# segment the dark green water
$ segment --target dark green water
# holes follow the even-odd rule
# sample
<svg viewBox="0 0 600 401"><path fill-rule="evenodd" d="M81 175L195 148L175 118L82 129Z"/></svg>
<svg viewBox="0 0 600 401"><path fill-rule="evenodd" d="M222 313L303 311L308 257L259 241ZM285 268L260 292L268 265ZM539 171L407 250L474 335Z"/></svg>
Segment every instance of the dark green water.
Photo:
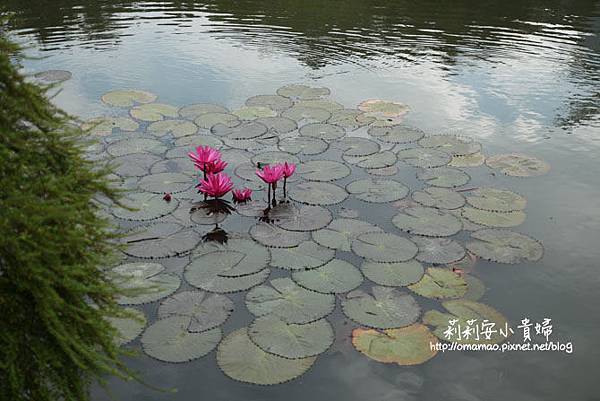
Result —
<svg viewBox="0 0 600 401"><path fill-rule="evenodd" d="M405 102L413 109L406 120L429 132L460 132L478 139L489 153L519 152L537 155L553 166L549 174L533 179L489 178L493 185L510 188L528 198L527 221L518 229L543 241L546 256L538 263L513 266L483 264L477 274L489 287L483 301L501 311L516 325L522 318L553 318L554 338L574 343L573 355L546 352L494 353L445 353L418 367L395 367L379 364L360 356L340 335L334 351L320 358L314 368L297 380L271 388L233 383L217 369L213 355L182 366L156 362L143 355L130 363L153 385L178 388L175 394L156 393L140 385L111 382L111 389L120 400L221 400L225 401L326 400L598 400L597 389L600 288L600 166L600 1L406 2L402 1L272 1L154 2L62 0L54 1L3 0L14 14L10 27L22 43L32 46L28 54L44 57L24 63L28 72L65 68L74 74L55 101L74 114L87 118L107 112L98 98L108 90L133 87L157 93L161 102L179 105L214 101L236 109L250 96L270 92L287 83L302 82L331 88L334 99L350 107L369 97ZM248 318L240 315L226 325L226 331L246 323ZM94 391L95 400L108 399L102 391Z"/></svg>

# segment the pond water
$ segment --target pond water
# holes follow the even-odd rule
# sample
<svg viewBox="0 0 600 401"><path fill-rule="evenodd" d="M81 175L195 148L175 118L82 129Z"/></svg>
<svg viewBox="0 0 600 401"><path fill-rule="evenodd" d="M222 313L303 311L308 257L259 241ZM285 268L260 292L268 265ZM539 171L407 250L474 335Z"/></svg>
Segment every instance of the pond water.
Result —
<svg viewBox="0 0 600 401"><path fill-rule="evenodd" d="M343 315L339 302L329 319L335 330L335 342L305 374L287 383L271 386L250 385L229 379L217 366L214 353L184 364L162 363L143 354L128 362L151 385L177 392L157 392L140 384L109 380L109 389L118 400L172 400L350 400L597 400L596 370L600 355L596 341L600 334L599 289L600 178L597 158L600 150L600 1L570 1L451 2L359 1L111 1L62 0L51 2L4 0L9 12L14 13L9 28L20 42L29 46L28 55L41 57L23 61L29 74L58 68L72 73L54 99L57 104L83 119L109 115L124 115L127 109L110 107L99 100L103 94L116 89L138 89L157 94L159 102L179 107L196 103L216 103L236 111L253 95L272 94L280 87L296 83L331 89L330 98L351 109L367 99L382 99L405 104L411 109L402 120L428 134L460 134L483 144L483 154L528 153L552 165L548 174L529 178L510 177L485 166L465 168L473 178L464 188L489 186L511 190L527 198L526 220L514 230L537 239L545 246L542 260L504 265L479 260L472 272L487 288L480 301L503 314L515 330L514 343L523 336L516 328L525 317L535 323L551 317L553 327L552 340L573 343L574 352L441 352L423 364L408 367L379 363L354 350L349 336L358 325ZM404 236L390 221L399 210L391 204L365 203L351 196L342 206L358 211L359 218L377 224L387 231ZM235 302L235 311L222 327L225 335L252 322L242 292L228 295ZM415 178L416 169L400 161L397 173L390 177L417 191L425 186ZM232 216L222 224L228 232L246 231L255 221ZM170 273L181 275L189 258L159 259ZM339 187L370 175L351 164L351 175L335 181ZM414 295L423 310L442 309L439 302ZM301 160L328 159L343 162L340 149ZM156 317L158 302L140 306L152 324ZM101 389L93 388L93 400L111 399ZM362 259L348 252L342 257L359 267ZM273 268L270 279L288 276L288 272ZM270 144L249 141L247 146L254 150ZM341 205L332 205L333 217L340 218ZM468 231L456 237L462 244L470 239ZM368 139L366 126L355 133ZM211 226L195 226L204 235ZM140 350L139 337L129 346ZM260 202L265 195L258 191L254 198ZM178 167L165 162L166 171Z"/></svg>

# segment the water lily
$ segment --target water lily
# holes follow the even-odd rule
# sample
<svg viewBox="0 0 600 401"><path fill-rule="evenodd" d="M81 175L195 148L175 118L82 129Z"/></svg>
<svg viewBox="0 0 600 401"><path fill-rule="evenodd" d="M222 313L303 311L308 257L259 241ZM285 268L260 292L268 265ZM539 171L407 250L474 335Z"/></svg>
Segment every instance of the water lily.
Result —
<svg viewBox="0 0 600 401"><path fill-rule="evenodd" d="M284 162L284 163L279 165L282 167L284 183L283 187L284 199L287 198L286 192L287 178L291 177L294 173L296 169L296 165L297 164Z"/></svg>
<svg viewBox="0 0 600 401"><path fill-rule="evenodd" d="M250 200L251 200L252 190L248 188L243 188L245 189L235 189L232 191L233 195L233 199L235 203L244 203Z"/></svg>
<svg viewBox="0 0 600 401"><path fill-rule="evenodd" d="M197 168L202 171L206 174L216 174L222 172L227 167L228 163L224 162L225 161L219 159L213 162L206 163L202 164L195 163L196 168Z"/></svg>
<svg viewBox="0 0 600 401"><path fill-rule="evenodd" d="M221 159L221 153L217 150L209 146L198 146L194 152L189 152L188 155L191 158L195 165L199 166L203 166L209 163L214 163ZM201 170L205 170L202 167Z"/></svg>
<svg viewBox="0 0 600 401"><path fill-rule="evenodd" d="M230 178L227 174L223 173L216 174L208 174L206 179L201 180L199 184L196 187L200 189L198 190L206 195L216 198L221 197L228 193L233 188L233 184Z"/></svg>
<svg viewBox="0 0 600 401"><path fill-rule="evenodd" d="M279 164L272 167L267 165L256 171L256 175L268 184L268 199L270 204L276 205L275 195L276 183L283 177L284 173L282 165ZM271 203L271 186L273 189L273 198Z"/></svg>

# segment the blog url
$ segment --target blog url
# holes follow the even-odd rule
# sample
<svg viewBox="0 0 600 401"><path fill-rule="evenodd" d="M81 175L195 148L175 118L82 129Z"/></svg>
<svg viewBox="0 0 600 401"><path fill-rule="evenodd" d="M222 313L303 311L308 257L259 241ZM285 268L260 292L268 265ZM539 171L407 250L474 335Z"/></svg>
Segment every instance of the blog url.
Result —
<svg viewBox="0 0 600 401"><path fill-rule="evenodd" d="M432 350L444 352L449 351L480 351L503 352L514 352L519 351L528 352L532 351L551 352L562 352L568 354L573 354L573 346L572 342L565 342L549 341L551 342L539 343L513 343L507 342L500 344L456 343L458 342L447 343L436 343L430 342L430 349Z"/></svg>

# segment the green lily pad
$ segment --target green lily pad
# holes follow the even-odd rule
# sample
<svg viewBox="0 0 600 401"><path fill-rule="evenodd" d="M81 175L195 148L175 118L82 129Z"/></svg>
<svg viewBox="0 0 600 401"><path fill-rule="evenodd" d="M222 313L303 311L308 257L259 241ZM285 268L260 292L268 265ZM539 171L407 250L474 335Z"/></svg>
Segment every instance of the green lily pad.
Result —
<svg viewBox="0 0 600 401"><path fill-rule="evenodd" d="M457 242L448 238L434 238L418 236L415 236L410 239L418 246L419 251L415 258L423 263L440 264L447 264L455 262L462 259L465 255L465 249Z"/></svg>
<svg viewBox="0 0 600 401"><path fill-rule="evenodd" d="M419 295L429 298L439 299L456 298L462 298L466 293L468 285L464 278L460 275L448 269L431 267L427 269L424 275L419 282L418 282L407 287Z"/></svg>
<svg viewBox="0 0 600 401"><path fill-rule="evenodd" d="M392 165L392 166L381 168L377 168L367 169L365 170L368 174L376 176L392 176L398 174L399 170L397 166L396 165Z"/></svg>
<svg viewBox="0 0 600 401"><path fill-rule="evenodd" d="M347 294L342 301L342 307L344 314L354 321L365 326L380 329L386 329L404 327L412 324L416 322L421 312L420 308L413 296L390 287L374 286L372 289L372 294L359 290L355 290Z"/></svg>
<svg viewBox="0 0 600 401"><path fill-rule="evenodd" d="M268 247L277 248L290 248L299 246L302 242L306 241L310 238L308 233L302 232L297 232L285 230L275 225L263 222L258 222L257 224L251 227L249 234L254 240Z"/></svg>
<svg viewBox="0 0 600 401"><path fill-rule="evenodd" d="M152 102L156 100L157 96L149 92L138 90L117 90L108 92L101 97L101 100L106 104L111 106L124 107L130 107L137 103L143 104Z"/></svg>
<svg viewBox="0 0 600 401"><path fill-rule="evenodd" d="M345 161L351 164L353 164L359 167L368 169L383 168L393 166L397 161L396 154L388 150L370 155L364 156L352 156L344 155L342 156Z"/></svg>
<svg viewBox="0 0 600 401"><path fill-rule="evenodd" d="M382 229L370 223L356 219L342 218L333 220L327 227L312 233L313 240L319 244L328 248L345 251L351 251L351 244L353 240L363 233L374 232L383 232Z"/></svg>
<svg viewBox="0 0 600 401"><path fill-rule="evenodd" d="M130 115L134 118L139 120L153 122L162 120L167 117L175 118L179 116L177 108L171 105L164 104L158 103L149 103L136 106L130 110Z"/></svg>
<svg viewBox="0 0 600 401"><path fill-rule="evenodd" d="M271 151L267 152L264 152L252 157L252 163L256 165L259 163L263 165L267 164L268 165L279 164L287 162L288 163L299 164L300 160L295 156L291 154L286 152L276 151Z"/></svg>
<svg viewBox="0 0 600 401"><path fill-rule="evenodd" d="M438 167L434 168L420 169L417 173L417 178L429 185L435 186L437 187L452 188L461 186L469 182L470 176L462 170L448 167Z"/></svg>
<svg viewBox="0 0 600 401"><path fill-rule="evenodd" d="M490 211L503 212L517 211L525 209L527 202L525 198L511 191L487 187L476 189L468 193L466 200L468 204L476 208Z"/></svg>
<svg viewBox="0 0 600 401"><path fill-rule="evenodd" d="M196 224L205 225L213 225L218 224L224 221L227 217L227 213L217 213L210 210L210 208L201 208L195 209L191 213L191 207L188 207L187 210L188 220ZM203 196L198 194L191 199L199 200ZM181 217L184 217L185 211L181 211ZM179 194L176 196L180 196Z"/></svg>
<svg viewBox="0 0 600 401"><path fill-rule="evenodd" d="M233 252L228 252L216 253L214 252L194 258L185 268L184 273L184 277L189 284L195 287L206 291L218 293L230 293L244 291L256 286L264 282L269 277L270 269L266 268L256 273L234 277L221 276L220 274L225 272L245 255Z"/></svg>
<svg viewBox="0 0 600 401"><path fill-rule="evenodd" d="M132 233L124 238L124 241L127 246L123 253L135 257L152 259L179 256L187 253L197 245L200 240L200 236L194 231L179 224L173 223L153 223L153 224L135 229Z"/></svg>
<svg viewBox="0 0 600 401"><path fill-rule="evenodd" d="M357 129L369 123L369 121L365 121L359 122L358 118L363 112L357 109L340 109L331 111L331 117L326 121L330 124L332 124L351 130Z"/></svg>
<svg viewBox="0 0 600 401"><path fill-rule="evenodd" d="M164 153L168 147L158 140L146 138L133 138L131 139L124 139L111 143L107 148L107 153L116 157L134 153L150 153L158 155Z"/></svg>
<svg viewBox="0 0 600 401"><path fill-rule="evenodd" d="M174 173L158 173L145 176L139 182L139 187L146 191L159 194L170 193L176 193L184 191L192 186L194 182L188 174Z"/></svg>
<svg viewBox="0 0 600 401"><path fill-rule="evenodd" d="M318 123L322 123L326 121L331 117L331 113L323 109L312 107L308 107L304 106L294 105L294 106L282 112L280 116L291 119L297 122Z"/></svg>
<svg viewBox="0 0 600 401"><path fill-rule="evenodd" d="M345 137L341 139L332 143L332 147L335 149L339 149L343 151L344 155L349 156L365 156L380 152L380 146L377 142L370 140L366 138L358 137Z"/></svg>
<svg viewBox="0 0 600 401"><path fill-rule="evenodd" d="M398 159L414 167L429 168L438 167L446 165L450 162L451 156L447 153L436 149L418 148L412 148L410 149L405 149L398 152Z"/></svg>
<svg viewBox="0 0 600 401"><path fill-rule="evenodd" d="M220 294L211 294L200 291L185 291L176 294L162 301L158 309L158 319L165 319L175 316L188 318L187 330L191 332L201 332L213 329L224 323L229 317L234 309L234 303L227 297Z"/></svg>
<svg viewBox="0 0 600 401"><path fill-rule="evenodd" d="M343 260L337 259L333 259L322 266L314 269L301 271L294 271L292 275L292 279L301 286L308 289L322 293L344 293L352 290L358 287L363 281L363 277L360 271L352 264Z"/></svg>
<svg viewBox="0 0 600 401"><path fill-rule="evenodd" d="M220 105L207 103L199 103L186 106L179 109L179 114L180 116L189 120L194 120L200 116L204 114L213 113L229 113L228 109Z"/></svg>
<svg viewBox="0 0 600 401"><path fill-rule="evenodd" d="M241 123L241 122L237 116L229 113L221 112L211 112L200 115L194 120L195 124L201 128L210 129L217 124L221 124L232 127L237 125Z"/></svg>
<svg viewBox="0 0 600 401"><path fill-rule="evenodd" d="M324 140L329 141L341 138L345 136L345 130L342 128L331 124L321 123L311 123L305 125L299 129L299 134L303 136L321 139Z"/></svg>
<svg viewBox="0 0 600 401"><path fill-rule="evenodd" d="M550 165L547 163L539 159L532 156L521 154L501 154L493 156L487 158L486 165L494 169L498 169L506 175L520 177L528 177L544 175L550 170Z"/></svg>
<svg viewBox="0 0 600 401"><path fill-rule="evenodd" d="M346 186L347 191L358 199L368 202L379 203L386 203L402 199L408 195L409 189L403 184L395 180L371 178L353 181Z"/></svg>
<svg viewBox="0 0 600 401"><path fill-rule="evenodd" d="M220 265L219 277L235 277L248 275L257 273L264 269L268 266L271 257L268 249L262 245L248 238L240 237L230 237L227 242L222 244L216 241L205 242L199 245L194 251L192 257L195 259L202 257L202 261L200 261L195 265L208 264Z"/></svg>
<svg viewBox="0 0 600 401"><path fill-rule="evenodd" d="M217 350L217 363L225 375L237 381L254 384L265 385L273 385L283 383L294 379L302 375L314 364L316 357L293 359L284 358L264 351L252 342L248 334L248 330L244 327L233 332L223 339Z"/></svg>
<svg viewBox="0 0 600 401"><path fill-rule="evenodd" d="M465 203L465 199L461 194L447 188L429 187L419 191L413 192L412 199L424 206L433 208L453 210L462 207Z"/></svg>
<svg viewBox="0 0 600 401"><path fill-rule="evenodd" d="M220 150L223 146L222 140L212 135L204 134L200 135L192 135L183 137L176 139L174 143L176 147L167 151L166 158L183 157L187 157L188 153L198 146L209 146Z"/></svg>
<svg viewBox="0 0 600 401"><path fill-rule="evenodd" d="M417 247L414 243L407 239L393 234L385 233L363 233L356 238L352 243L351 248L354 253L366 259L381 262L404 262L414 257L417 253Z"/></svg>
<svg viewBox="0 0 600 401"><path fill-rule="evenodd" d="M482 298L485 293L486 289L485 284L478 278L469 274L465 274L464 278L467 284L467 289L466 293L461 298L473 301L477 301Z"/></svg>
<svg viewBox="0 0 600 401"><path fill-rule="evenodd" d="M251 313L258 317L266 315L272 315L278 317L287 323L294 324L306 324L320 319L332 312L335 306L335 297L330 294L325 294L319 293L302 288L289 278L278 278L270 281L270 286L262 285L254 288L247 293L246 298L246 306Z"/></svg>
<svg viewBox="0 0 600 401"><path fill-rule="evenodd" d="M306 85L298 84L291 84L279 88L276 92L278 95L299 100L307 100L318 99L322 97L330 95L330 89L323 87L311 87Z"/></svg>
<svg viewBox="0 0 600 401"><path fill-rule="evenodd" d="M331 249L322 246L312 241L307 241L300 243L297 247L279 248L271 249L271 266L277 267L288 270L294 270L313 269L322 266L333 259L335 255L335 251Z"/></svg>
<svg viewBox="0 0 600 401"><path fill-rule="evenodd" d="M253 156L250 152L238 149L226 149L221 151L221 159L228 163L228 168L233 168L238 165L245 162L249 162Z"/></svg>
<svg viewBox="0 0 600 401"><path fill-rule="evenodd" d="M325 99L310 99L308 100L300 100L295 104L299 106L312 107L326 110L332 114L334 111L343 109L344 107L343 105L337 102L331 100Z"/></svg>
<svg viewBox="0 0 600 401"><path fill-rule="evenodd" d="M462 216L472 222L479 225L490 227L498 227L505 228L518 226L524 222L526 215L523 211L501 212L496 212L468 207L464 207L462 210Z"/></svg>
<svg viewBox="0 0 600 401"><path fill-rule="evenodd" d="M275 316L271 315L265 315L254 320L248 329L248 335L253 342L264 351L270 354L279 356L283 358L294 359L304 358L318 355L326 351L332 344L334 340L334 334L333 329L326 319L321 319L311 323L303 324L290 324Z"/></svg>
<svg viewBox="0 0 600 401"><path fill-rule="evenodd" d="M114 267L112 271L116 276L113 281L119 289L127 291L133 291L132 294L123 295L118 298L117 302L122 305L136 305L153 302L168 296L175 292L180 287L181 281L177 275L165 272L165 267L158 263L152 263L138 262L136 263L127 263Z"/></svg>
<svg viewBox="0 0 600 401"><path fill-rule="evenodd" d="M144 221L156 219L166 215L174 211L178 205L178 201L174 199L167 203L163 198L163 195L143 192L136 193L129 193L120 201L126 206L136 210L130 210L120 207L116 207L111 210L116 217L126 220Z"/></svg>
<svg viewBox="0 0 600 401"><path fill-rule="evenodd" d="M109 136L116 130L131 132L135 131L139 128L139 124L135 121L127 117L112 117L107 116L103 117L98 117L88 120L81 125L81 129L91 135L100 136Z"/></svg>
<svg viewBox="0 0 600 401"><path fill-rule="evenodd" d="M401 230L413 234L427 236L442 237L454 235L462 229L462 224L461 220L449 213L438 209L418 206L408 207L402 210L392 219L392 223Z"/></svg>
<svg viewBox="0 0 600 401"><path fill-rule="evenodd" d="M223 137L223 142L225 146L229 148L236 149L245 150L254 153L259 153L265 151L266 148L272 147L276 145L278 141L278 137L269 137L268 135L264 135L261 137L251 139L243 140L230 139L229 137Z"/></svg>
<svg viewBox="0 0 600 401"><path fill-rule="evenodd" d="M159 320L147 328L141 338L142 348L146 354L158 360L166 362L179 363L188 362L206 355L216 348L222 337L222 332L220 328L216 328L199 333L189 331L188 327L190 323L190 319L185 316L174 316Z"/></svg>
<svg viewBox="0 0 600 401"><path fill-rule="evenodd" d="M415 142L424 137L424 132L417 128L405 125L391 125L393 126L375 127L369 127L368 134L384 142L401 144Z"/></svg>
<svg viewBox="0 0 600 401"><path fill-rule="evenodd" d="M445 152L454 156L461 156L468 155L480 152L482 147L480 143L476 142L469 138L461 137L450 135L433 135L422 138L419 142L420 145L426 148L434 148Z"/></svg>
<svg viewBox="0 0 600 401"><path fill-rule="evenodd" d="M147 131L153 135L157 136L161 136L171 134L176 138L182 137L195 134L198 130L198 127L192 122L187 120L179 119L172 119L168 120L157 121L152 123L148 126Z"/></svg>
<svg viewBox="0 0 600 401"><path fill-rule="evenodd" d="M350 175L351 171L345 164L339 162L327 160L312 160L303 163L298 166L297 174L307 181L331 181L341 179Z"/></svg>
<svg viewBox="0 0 600 401"><path fill-rule="evenodd" d="M293 131L298 128L297 122L289 118L281 117L261 117L253 121L262 124L267 127L269 133L278 134L285 134Z"/></svg>
<svg viewBox="0 0 600 401"><path fill-rule="evenodd" d="M248 107L243 107L239 109L232 111L232 114L237 116L241 120L254 120L258 118L267 117L273 117L277 116L277 111L267 107L259 106L246 106Z"/></svg>
<svg viewBox="0 0 600 401"><path fill-rule="evenodd" d="M459 156L453 156L451 161L448 165L452 167L462 168L465 167L477 167L483 165L486 159L486 157L482 153L478 152L469 155Z"/></svg>
<svg viewBox="0 0 600 401"><path fill-rule="evenodd" d="M115 338L115 343L120 346L127 344L136 339L141 334L145 327L147 321L144 313L133 308L125 308L126 312L134 316L128 317L115 317L107 318L112 327L116 329L118 334Z"/></svg>
<svg viewBox="0 0 600 401"><path fill-rule="evenodd" d="M342 188L334 184L323 182L303 182L298 184L297 184L289 190L289 197L295 201L311 205L331 205L341 203L348 197L348 193Z"/></svg>
<svg viewBox="0 0 600 401"><path fill-rule="evenodd" d="M118 175L122 177L139 177L147 175L152 165L161 160L161 157L150 153L133 153L121 156L113 158L112 162L115 167L113 171Z"/></svg>
<svg viewBox="0 0 600 401"><path fill-rule="evenodd" d="M179 158L175 158L165 159L158 162L153 165L150 170L150 174L169 173L179 173L187 175L193 177L197 177L198 172L195 168L192 161L187 157L183 157Z"/></svg>
<svg viewBox="0 0 600 401"><path fill-rule="evenodd" d="M436 310L432 310L425 313L423 317L423 323L434 328L433 332L439 339L450 342L480 344L500 343L507 338L499 332L502 330L507 331L508 323L505 317L493 308L484 304L464 299L457 300L449 300L442 303L443 307L450 313L443 313ZM472 327L473 331L472 335L467 338L461 335L460 339L456 331L448 331L451 320L457 320L453 326L456 330L460 325L462 333L467 326ZM495 324L491 328L494 333L490 332L489 337L482 332L481 326L485 319L487 324ZM479 338L476 338L476 327L479 326ZM467 322L472 320L474 321L470 326Z"/></svg>
<svg viewBox="0 0 600 401"><path fill-rule="evenodd" d="M328 148L329 144L325 141L321 139L309 137L301 137L291 137L282 139L279 143L278 148L282 151L296 155L316 155L325 152Z"/></svg>
<svg viewBox="0 0 600 401"><path fill-rule="evenodd" d="M276 225L286 230L293 231L314 231L322 228L328 225L332 220L331 212L327 209L319 206L311 206L305 205L298 207L288 205L284 208L279 207L272 209L270 214L275 220Z"/></svg>
<svg viewBox="0 0 600 401"><path fill-rule="evenodd" d="M466 246L469 251L484 259L496 262L514 264L526 261L533 262L540 260L543 255L543 246L536 240L525 235L507 230L495 229L484 229L473 232L471 235L472 240L467 242Z"/></svg>
<svg viewBox="0 0 600 401"><path fill-rule="evenodd" d="M254 185L254 189L263 189L267 188L267 184L266 184L256 175L256 171L259 169L253 164L249 162L247 163L239 164L234 170L235 175L242 179L246 181L241 185L249 186L250 181Z"/></svg>
<svg viewBox="0 0 600 401"><path fill-rule="evenodd" d="M217 124L211 128L211 133L221 137L227 136L226 137L231 140L244 140L253 139L264 135L267 131L267 127L264 125L255 121L241 123L233 128L223 124Z"/></svg>
<svg viewBox="0 0 600 401"><path fill-rule="evenodd" d="M410 260L406 262L387 263L383 262L366 261L361 265L361 269L364 275L370 280L379 285L396 287L405 286L415 283L420 280L424 273L424 269L422 264L415 260Z"/></svg>
<svg viewBox="0 0 600 401"><path fill-rule="evenodd" d="M377 99L364 100L357 108L365 113L361 116L368 117L372 117L378 120L388 123L391 125L397 124L400 120L409 110L407 105L400 103Z"/></svg>
<svg viewBox="0 0 600 401"><path fill-rule="evenodd" d="M394 363L402 366L407 365L416 365L421 364L434 357L437 353L435 346L438 342L437 338L433 335L427 327L421 324L414 324L398 329L391 329L382 331L371 329L356 328L352 331L352 342L357 351L362 353L371 359L384 363Z"/></svg>
<svg viewBox="0 0 600 401"><path fill-rule="evenodd" d="M294 103L288 98L283 96L277 95L259 95L248 98L245 103L247 107L265 107L277 111L285 110L291 107Z"/></svg>

